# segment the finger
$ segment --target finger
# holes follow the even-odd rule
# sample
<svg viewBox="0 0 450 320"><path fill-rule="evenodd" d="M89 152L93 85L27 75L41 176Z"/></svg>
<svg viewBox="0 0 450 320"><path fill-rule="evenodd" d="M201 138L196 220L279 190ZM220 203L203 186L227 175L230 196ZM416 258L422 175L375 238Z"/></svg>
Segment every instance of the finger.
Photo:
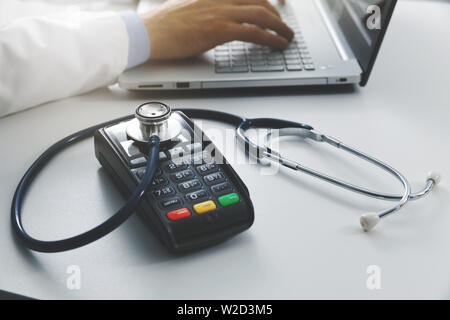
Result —
<svg viewBox="0 0 450 320"><path fill-rule="evenodd" d="M265 8L260 6L250 5L231 9L231 7L228 12L229 18L236 22L241 23L248 23L256 25L264 29L269 29L274 31L285 38L290 41L294 37L294 33L291 28L284 23L280 18Z"/></svg>
<svg viewBox="0 0 450 320"><path fill-rule="evenodd" d="M267 9L273 13L278 16L280 16L280 15L277 9L267 0L231 0L228 2L232 4L243 5L256 5L265 7ZM220 1L222 0L218 0Z"/></svg>
<svg viewBox="0 0 450 320"><path fill-rule="evenodd" d="M255 25L231 24L227 27L230 32L231 39L228 41L236 40L255 43L261 45L270 47L276 49L285 49L288 45L288 41L284 38L278 35L266 31Z"/></svg>
<svg viewBox="0 0 450 320"><path fill-rule="evenodd" d="M279 3L283 5L287 2L284 0L278 0Z"/></svg>

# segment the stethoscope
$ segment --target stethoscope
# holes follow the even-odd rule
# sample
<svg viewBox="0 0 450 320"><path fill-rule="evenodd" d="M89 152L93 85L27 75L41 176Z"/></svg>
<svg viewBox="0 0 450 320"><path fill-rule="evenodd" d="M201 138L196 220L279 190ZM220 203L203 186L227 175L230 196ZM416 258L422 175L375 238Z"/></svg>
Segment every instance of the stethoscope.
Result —
<svg viewBox="0 0 450 320"><path fill-rule="evenodd" d="M249 119L232 114L213 110L195 109L177 109L190 118L218 121L235 126L237 138L245 147L246 152L261 160L266 160L276 163L293 170L299 171L346 189L371 197L384 200L397 201L395 205L381 211L363 214L360 218L360 224L365 231L371 231L381 219L398 211L410 200L417 200L427 195L440 181L440 175L436 172L431 172L427 177L425 186L418 192L412 193L409 181L397 170L383 162L354 148L349 146L330 136L318 132L310 125L287 120L268 118L261 118ZM44 241L33 238L26 232L22 223L21 214L22 206L26 192L34 179L43 168L57 153L76 142L92 136L99 129L109 125L142 117L138 113L142 106L155 104L151 102L139 106L136 115L130 115L99 124L77 132L57 142L45 151L31 166L22 178L15 192L11 208L11 218L13 229L20 240L30 249L43 252L56 252L74 249L85 245L101 238L118 227L131 216L149 189L158 165L158 158L161 133L152 126L152 121L144 122L132 122L136 127L130 128L129 132L147 132L146 138L148 146L148 160L145 173L136 189L123 207L103 223L92 229L79 235L66 239L54 241ZM283 156L277 151L272 149L268 146L274 135L269 131L265 145L258 145L252 142L245 133L250 129L276 129L278 137L289 136L294 136L318 142L324 142L332 146L350 153L379 167L393 176L400 181L403 187L403 191L401 195L390 194L374 191L343 181L307 167ZM158 121L158 128L168 124ZM168 122L170 117L165 118Z"/></svg>

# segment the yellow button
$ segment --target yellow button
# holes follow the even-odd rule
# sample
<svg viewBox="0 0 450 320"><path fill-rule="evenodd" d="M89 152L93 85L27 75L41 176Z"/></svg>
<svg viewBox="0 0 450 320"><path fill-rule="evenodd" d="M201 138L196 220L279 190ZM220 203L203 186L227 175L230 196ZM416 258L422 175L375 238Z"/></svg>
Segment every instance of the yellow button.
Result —
<svg viewBox="0 0 450 320"><path fill-rule="evenodd" d="M196 213L201 214L211 211L215 210L216 208L216 206L214 202L210 200L210 201L203 202L195 205L193 207Z"/></svg>

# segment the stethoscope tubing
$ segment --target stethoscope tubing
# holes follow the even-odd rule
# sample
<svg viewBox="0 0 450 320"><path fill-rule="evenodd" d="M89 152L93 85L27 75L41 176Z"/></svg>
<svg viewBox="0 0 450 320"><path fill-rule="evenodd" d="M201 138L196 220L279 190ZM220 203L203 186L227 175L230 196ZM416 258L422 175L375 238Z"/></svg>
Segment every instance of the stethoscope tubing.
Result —
<svg viewBox="0 0 450 320"><path fill-rule="evenodd" d="M294 128L287 128L279 131L279 136L298 136L304 138L310 138L315 141L324 142L336 148L341 149L378 167L389 173L402 183L403 189L402 195L392 195L370 190L339 179L335 178L291 160L285 158L278 153L271 150L264 152L264 156L289 168L300 171L312 176L343 188L367 196L383 200L398 201L396 205L376 213L380 219L399 210L410 200L416 200L428 194L432 189L436 182L431 179L427 180L424 188L416 193L412 194L410 183L402 173L385 163L363 152L343 143L335 138L316 132L312 129L308 131L299 130ZM265 137L270 140L272 133L270 133Z"/></svg>
<svg viewBox="0 0 450 320"><path fill-rule="evenodd" d="M227 123L235 127L238 140L244 143L247 152L251 149L255 150L258 158L266 157L271 160L276 160L281 164L294 170L298 170L346 189L379 199L398 201L396 205L379 213L379 217L384 217L400 209L410 200L418 199L428 194L437 182L429 179L424 189L417 193L412 194L410 185L407 179L397 170L375 158L325 135L317 134L311 126L302 123L285 120L269 118L263 118L249 119L225 112L203 109L174 109L184 113L190 118L209 120ZM398 179L404 187L404 191L401 196L382 193L369 190L337 179L307 167L283 157L277 152L265 146L259 146L250 141L245 133L252 128L266 128L286 130L296 130L317 141L325 141L331 145L344 150L375 165L380 167ZM128 115L81 130L60 140L47 149L29 168L20 181L16 189L11 206L11 216L12 226L17 237L30 249L41 252L59 252L78 248L99 239L117 228L131 216L144 197L152 182L159 160L159 138L155 136L150 137L148 159L146 171L138 186L127 201L125 205L107 220L94 228L76 236L61 240L51 241L46 241L35 239L26 232L22 222L22 206L27 192L33 180L51 159L62 150L75 143L93 135L96 130L115 123L131 120L135 115Z"/></svg>
<svg viewBox="0 0 450 320"><path fill-rule="evenodd" d="M401 209L410 200L417 200L427 195L432 189L436 182L432 180L428 179L423 189L416 193L412 193L410 183L402 173L387 164L332 137L315 132L313 127L307 124L286 120L270 118L260 118L248 119L232 114L212 110L196 109L179 109L189 117L224 122L229 124L235 126L238 141L244 144L246 153L259 158L266 157L294 170L298 170L325 181L343 188L363 195L382 200L397 201L397 204L389 208L383 210L377 213L379 218L385 217ZM276 151L270 149L269 147L257 145L250 141L245 133L248 129L265 128L287 130L301 130L306 133L306 137L310 138L316 141L325 142L373 164L388 172L402 184L403 190L401 195L388 194L370 190L338 179L325 174L283 157Z"/></svg>
<svg viewBox="0 0 450 320"><path fill-rule="evenodd" d="M146 171L140 183L128 200L125 205L107 220L90 230L76 236L60 240L50 241L45 241L36 239L29 235L26 231L22 221L22 205L27 192L33 180L48 162L58 153L69 146L93 135L96 130L117 122L130 120L134 116L127 116L99 124L80 131L60 140L45 151L31 166L26 172L20 181L14 195L11 207L11 218L12 226L16 236L20 239L25 246L32 250L46 253L67 251L84 246L101 238L116 229L132 215L135 209L146 195L146 191L150 186L157 168L159 159L159 139L156 135L151 137L149 143L149 159Z"/></svg>

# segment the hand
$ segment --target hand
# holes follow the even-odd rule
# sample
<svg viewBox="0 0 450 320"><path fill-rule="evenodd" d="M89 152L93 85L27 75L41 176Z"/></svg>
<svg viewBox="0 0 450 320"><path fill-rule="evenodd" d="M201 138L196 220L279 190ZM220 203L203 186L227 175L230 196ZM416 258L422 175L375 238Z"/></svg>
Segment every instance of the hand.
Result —
<svg viewBox="0 0 450 320"><path fill-rule="evenodd" d="M274 6L270 4L268 0L168 0L154 11L140 15L146 27L151 45L151 60L172 59L184 58L197 55L213 48L218 45L235 40L251 42L277 49L285 49L295 33L283 22Z"/></svg>

